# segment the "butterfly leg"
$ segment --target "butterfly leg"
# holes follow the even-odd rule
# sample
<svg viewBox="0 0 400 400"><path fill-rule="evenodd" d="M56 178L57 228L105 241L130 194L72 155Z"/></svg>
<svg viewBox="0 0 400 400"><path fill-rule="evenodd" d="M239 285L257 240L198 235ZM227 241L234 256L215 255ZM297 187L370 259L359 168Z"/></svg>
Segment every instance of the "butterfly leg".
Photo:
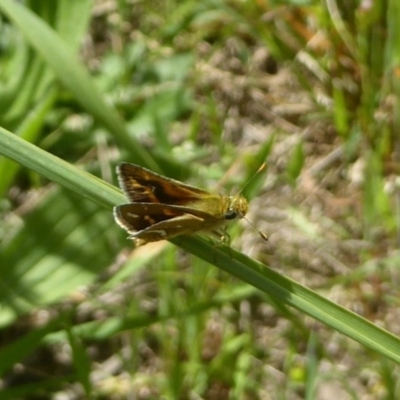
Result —
<svg viewBox="0 0 400 400"><path fill-rule="evenodd" d="M231 238L228 232L226 227L219 230L213 230L211 233L216 236L218 237L220 243L230 246L231 240Z"/></svg>
<svg viewBox="0 0 400 400"><path fill-rule="evenodd" d="M223 236L221 237L221 241L227 245L228 246L230 246L231 242L231 237L228 232L226 227L225 229L224 227L223 232Z"/></svg>
<svg viewBox="0 0 400 400"><path fill-rule="evenodd" d="M214 248L215 246L214 252L216 253L217 251L217 247L224 245L228 247L224 247L219 250L219 251L228 252L231 259L232 257L232 249L230 246L231 238L227 231L227 227L225 227L218 230L213 230L211 233L219 238L218 242L214 242ZM213 254L214 263L216 263L216 255L217 254Z"/></svg>

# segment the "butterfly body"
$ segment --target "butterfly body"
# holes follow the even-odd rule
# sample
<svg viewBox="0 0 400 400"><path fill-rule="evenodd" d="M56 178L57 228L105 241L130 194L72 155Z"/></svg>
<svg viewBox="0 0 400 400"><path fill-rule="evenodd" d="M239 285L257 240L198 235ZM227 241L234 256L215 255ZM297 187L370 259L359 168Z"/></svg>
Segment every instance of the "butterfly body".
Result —
<svg viewBox="0 0 400 400"><path fill-rule="evenodd" d="M180 235L188 235L200 232L210 232L221 235L220 229L230 220L243 217L246 213L248 208L247 200L242 195L230 196L212 194L200 189L160 175L140 166L128 163L121 163L117 169L120 186L130 202L114 208L114 215L116 222L128 232L130 236L138 246L151 242L168 239Z"/></svg>

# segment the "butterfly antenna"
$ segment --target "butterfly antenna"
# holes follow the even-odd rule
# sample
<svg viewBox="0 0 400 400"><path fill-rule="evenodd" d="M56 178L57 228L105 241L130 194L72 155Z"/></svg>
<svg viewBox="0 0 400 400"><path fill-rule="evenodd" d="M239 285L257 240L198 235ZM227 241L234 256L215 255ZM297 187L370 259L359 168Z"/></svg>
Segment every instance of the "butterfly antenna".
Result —
<svg viewBox="0 0 400 400"><path fill-rule="evenodd" d="M261 172L266 169L267 164L265 161L258 169L248 180L238 193L239 194L244 190L255 177L257 175ZM268 235L257 229L256 226L243 215L242 214L242 218L246 220L247 223L251 226L253 230L259 234L263 240L268 241Z"/></svg>
<svg viewBox="0 0 400 400"><path fill-rule="evenodd" d="M259 173L266 169L267 164L265 161L258 169L247 181L244 185L239 191L237 194L241 194L243 191L251 182Z"/></svg>
<svg viewBox="0 0 400 400"><path fill-rule="evenodd" d="M251 226L253 230L259 234L263 240L268 241L268 235L261 231L257 229L255 225L244 216L241 217L246 220L247 223Z"/></svg>

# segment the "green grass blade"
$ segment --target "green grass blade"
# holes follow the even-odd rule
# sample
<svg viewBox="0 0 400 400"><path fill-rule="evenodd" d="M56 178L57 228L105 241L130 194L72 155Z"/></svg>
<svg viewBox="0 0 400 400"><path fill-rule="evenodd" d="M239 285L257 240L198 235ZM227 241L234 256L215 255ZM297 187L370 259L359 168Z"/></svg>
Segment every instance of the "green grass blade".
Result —
<svg viewBox="0 0 400 400"><path fill-rule="evenodd" d="M384 355L395 362L400 363L400 338L378 327L372 323L356 314L326 299L309 289L284 276L279 274L260 263L232 249L218 245L211 249L209 244L203 240L195 238L172 239L171 241L193 254L233 275L266 293L277 300L295 308L309 315L362 344Z"/></svg>
<svg viewBox="0 0 400 400"><path fill-rule="evenodd" d="M277 273L244 255L224 246L212 246L204 240L195 237L174 239L171 241L193 254L256 287L278 301L291 306L330 326L340 332L400 364L400 339L352 312L340 306L333 303L292 280ZM105 206L109 207L123 202L123 196L113 187L83 171L78 170L67 163L22 140L8 132L0 128L0 152L64 186Z"/></svg>
<svg viewBox="0 0 400 400"><path fill-rule="evenodd" d="M8 131L0 127L0 153L14 160L28 168L33 170L53 181L105 207L110 207L114 205L123 203L125 199L121 192L113 186L98 178L84 171L78 169L72 165L56 157L34 145L25 141Z"/></svg>

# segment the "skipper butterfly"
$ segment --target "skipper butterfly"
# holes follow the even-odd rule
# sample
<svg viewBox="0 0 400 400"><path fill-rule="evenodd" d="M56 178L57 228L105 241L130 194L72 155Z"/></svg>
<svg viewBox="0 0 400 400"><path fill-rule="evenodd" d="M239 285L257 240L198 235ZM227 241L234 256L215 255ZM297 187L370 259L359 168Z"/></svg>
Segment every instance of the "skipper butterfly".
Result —
<svg viewBox="0 0 400 400"><path fill-rule="evenodd" d="M228 221L244 217L248 209L248 202L240 193L234 196L212 194L200 189L160 175L138 165L127 163L120 163L117 168L119 184L130 202L114 208L114 217L117 223L129 233L129 238L134 240L137 247L148 243L168 239L180 235L189 235L201 232L209 232L217 235L223 239L226 235L223 230ZM259 231L262 237L267 241L267 236Z"/></svg>

